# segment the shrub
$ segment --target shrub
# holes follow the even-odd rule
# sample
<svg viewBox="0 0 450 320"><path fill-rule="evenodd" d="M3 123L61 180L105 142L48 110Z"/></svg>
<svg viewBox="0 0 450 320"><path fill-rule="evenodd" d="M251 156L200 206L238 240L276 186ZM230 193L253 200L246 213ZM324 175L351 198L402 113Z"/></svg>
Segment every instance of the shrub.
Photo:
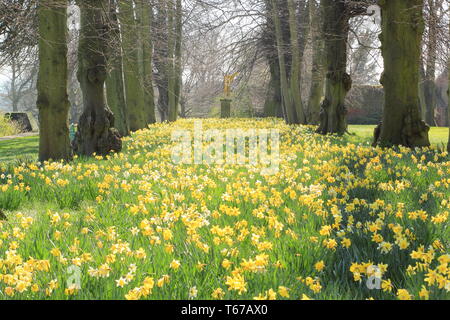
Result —
<svg viewBox="0 0 450 320"><path fill-rule="evenodd" d="M0 116L0 137L14 135L20 133L21 131L18 124L13 121L8 117L1 115Z"/></svg>

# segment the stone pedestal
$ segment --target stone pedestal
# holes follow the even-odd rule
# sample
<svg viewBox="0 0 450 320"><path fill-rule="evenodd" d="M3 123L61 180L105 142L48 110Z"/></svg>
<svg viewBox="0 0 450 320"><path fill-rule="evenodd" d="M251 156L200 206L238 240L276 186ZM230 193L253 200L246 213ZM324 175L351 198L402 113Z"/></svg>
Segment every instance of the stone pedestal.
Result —
<svg viewBox="0 0 450 320"><path fill-rule="evenodd" d="M221 118L230 118L231 114L231 104L232 100L230 99L221 99Z"/></svg>

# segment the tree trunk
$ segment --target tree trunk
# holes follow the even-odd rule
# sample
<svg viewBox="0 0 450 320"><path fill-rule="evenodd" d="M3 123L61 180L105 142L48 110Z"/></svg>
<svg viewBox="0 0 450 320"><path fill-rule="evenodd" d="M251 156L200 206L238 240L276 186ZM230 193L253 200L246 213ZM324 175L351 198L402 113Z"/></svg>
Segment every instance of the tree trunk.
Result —
<svg viewBox="0 0 450 320"><path fill-rule="evenodd" d="M273 10L271 0L265 0L266 22L265 29L263 33L263 37L262 44L265 56L269 67L270 75L270 79L267 90L264 106L264 117L283 117L282 104L280 72L274 23L272 14Z"/></svg>
<svg viewBox="0 0 450 320"><path fill-rule="evenodd" d="M182 0L177 0L176 4L175 19L175 59L174 57L175 64L174 69L175 67L175 104L177 108L180 102L180 98L182 85L182 40L183 32L182 19L183 15L182 8Z"/></svg>
<svg viewBox="0 0 450 320"><path fill-rule="evenodd" d="M318 125L320 120L320 112L321 104L324 94L324 90L326 71L325 67L326 61L324 51L324 41L320 26L322 25L322 14L323 14L316 4L316 0L310 0L309 6L310 10L311 36L313 49L312 74L311 85L309 95L307 112L308 116L307 122L310 124Z"/></svg>
<svg viewBox="0 0 450 320"><path fill-rule="evenodd" d="M269 117L282 117L283 113L281 107L282 103L281 90L280 74L279 63L277 56L271 56L268 60L269 67L270 73L270 81L268 87L265 101L264 106L264 116Z"/></svg>
<svg viewBox="0 0 450 320"><path fill-rule="evenodd" d="M345 98L352 85L352 81L349 74L346 72L347 60L347 44L349 28L349 17L347 13L345 1L322 0L323 9L325 48L327 64L326 87L325 98L321 106L320 116L320 124L317 132L323 134L344 134L347 130L347 123L346 119L347 111L345 105Z"/></svg>
<svg viewBox="0 0 450 320"><path fill-rule="evenodd" d="M426 69L424 88L424 94L426 109L426 117L425 119L428 125L432 126L436 126L435 115L435 109L437 101L435 80L436 76L437 43L438 21L436 14L435 0L427 0L429 13L428 16L428 35Z"/></svg>
<svg viewBox="0 0 450 320"><path fill-rule="evenodd" d="M428 136L429 128L421 118L418 86L421 51L421 44L424 25L422 12L423 8L423 0L381 0L380 4L382 11L382 33L380 37L382 44L382 52L385 69L381 79L382 84L385 90L385 104L382 123L376 130L374 143L384 146L401 145L409 147L424 147L430 145Z"/></svg>
<svg viewBox="0 0 450 320"><path fill-rule="evenodd" d="M175 37L175 13L176 9L175 0L167 0L168 6L167 12L168 26L167 34L168 38L168 54L166 59L166 63L168 80L168 121L172 122L177 120L177 108L176 101L177 103L176 92L176 84L175 63L174 59L176 42Z"/></svg>
<svg viewBox="0 0 450 320"><path fill-rule="evenodd" d="M421 118L426 120L427 114L427 108L425 96L425 86L426 80L425 82L426 77L425 72L425 68L423 63L421 63L419 71L419 81L418 85L419 95L419 102Z"/></svg>
<svg viewBox="0 0 450 320"><path fill-rule="evenodd" d="M169 30L167 22L167 0L157 0L157 14L154 22L155 46L155 53L154 60L157 71L155 78L158 89L158 112L160 116L160 120L163 122L169 120L169 116L168 111L169 107L168 86L169 87L167 69L168 71L168 34Z"/></svg>
<svg viewBox="0 0 450 320"><path fill-rule="evenodd" d="M106 80L107 102L114 115L115 121L115 126L122 136L129 136L128 112L126 104L124 83L123 74L123 59L121 45L120 30L117 15L117 7L116 0L109 0L110 4L110 23L112 30L110 31L111 37L109 67L109 72Z"/></svg>
<svg viewBox="0 0 450 320"><path fill-rule="evenodd" d="M293 124L298 123L297 115L294 101L290 86L286 69L285 43L280 18L280 12L277 0L271 0L272 7L272 11L273 19L275 27L275 34L278 52L278 56L280 75L280 79L282 98L283 113L285 121L289 124Z"/></svg>
<svg viewBox="0 0 450 320"><path fill-rule="evenodd" d="M90 156L94 154L101 155L107 155L110 151L119 152L122 148L122 144L119 133L114 127L114 115L106 104L104 86L107 75L106 71L108 47L108 35L109 31L107 25L108 18L105 10L108 0L78 0L78 4L80 8L80 36L78 52L78 78L82 90L83 96L84 111L80 118L78 129L74 143L74 151L81 155Z"/></svg>
<svg viewBox="0 0 450 320"><path fill-rule="evenodd" d="M17 78L16 73L16 61L15 57L12 57L11 62L11 95L10 93L12 105L12 111L14 112L18 112L18 102L16 88L16 82Z"/></svg>
<svg viewBox="0 0 450 320"><path fill-rule="evenodd" d="M449 129L449 138L447 148L448 153L450 153L450 55L448 58L447 71L449 79L447 91L448 97L448 104L447 109ZM449 29L449 36L450 34L450 28ZM450 27L450 25L448 26Z"/></svg>
<svg viewBox="0 0 450 320"><path fill-rule="evenodd" d="M301 92L300 82L301 76L301 54L299 44L299 35L297 21L296 8L294 4L294 0L288 0L289 18L289 22L291 43L292 60L291 65L290 84L290 88L294 105L296 116L297 123L306 124L306 119L302 101Z"/></svg>
<svg viewBox="0 0 450 320"><path fill-rule="evenodd" d="M39 39L39 71L37 83L38 97L37 102L37 106L39 110L40 129L39 146L39 161L45 161L50 159L55 160L72 160L72 151L70 143L68 118L70 106L67 91L68 78L67 57L67 0L41 0L38 7Z"/></svg>
<svg viewBox="0 0 450 320"><path fill-rule="evenodd" d="M142 62L143 60L142 72L144 87L144 97L145 109L147 117L147 123L156 123L154 95L153 82L153 44L151 30L151 25L153 18L153 13L152 4L147 0L139 0L141 17L141 30L142 52Z"/></svg>
<svg viewBox="0 0 450 320"><path fill-rule="evenodd" d="M127 0L119 0L119 18L122 34L123 63L125 84L126 100L128 111L128 119L130 130L135 131L145 128L147 124L147 119L145 109L143 84L141 82L141 71L138 44L139 41L138 32L135 19L135 11L133 5L133 1Z"/></svg>

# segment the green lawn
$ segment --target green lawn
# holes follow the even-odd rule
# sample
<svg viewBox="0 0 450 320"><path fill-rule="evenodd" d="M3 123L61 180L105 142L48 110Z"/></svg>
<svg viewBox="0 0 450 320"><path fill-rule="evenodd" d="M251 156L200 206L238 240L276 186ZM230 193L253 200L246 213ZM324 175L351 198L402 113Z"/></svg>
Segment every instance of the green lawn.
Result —
<svg viewBox="0 0 450 320"><path fill-rule="evenodd" d="M349 125L349 132L356 135L358 142L372 141L375 125ZM432 127L430 133L430 139L432 144L439 146L446 145L448 141L449 129L445 127Z"/></svg>
<svg viewBox="0 0 450 320"><path fill-rule="evenodd" d="M26 137L14 139L12 140L0 141L0 163L6 163L14 161L32 160L36 160L38 152L39 136L33 136L31 137Z"/></svg>

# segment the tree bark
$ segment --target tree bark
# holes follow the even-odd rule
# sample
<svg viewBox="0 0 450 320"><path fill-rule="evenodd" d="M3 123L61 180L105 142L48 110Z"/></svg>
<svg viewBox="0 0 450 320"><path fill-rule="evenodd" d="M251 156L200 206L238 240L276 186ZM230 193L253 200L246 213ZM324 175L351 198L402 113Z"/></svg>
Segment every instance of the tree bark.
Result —
<svg viewBox="0 0 450 320"><path fill-rule="evenodd" d="M176 42L175 37L175 21L176 9L175 0L167 0L168 4L167 14L168 24L168 29L167 33L168 39L168 54L166 59L167 61L166 63L168 79L168 121L172 122L177 120L177 108L176 101L177 103L176 92L176 84L175 63L174 59Z"/></svg>
<svg viewBox="0 0 450 320"><path fill-rule="evenodd" d="M139 0L141 19L141 27L142 57L142 73L144 88L144 100L147 119L147 123L156 123L154 96L153 81L153 44L151 30L151 26L153 18L153 10L151 2L147 0Z"/></svg>
<svg viewBox="0 0 450 320"><path fill-rule="evenodd" d="M420 112L422 119L426 119L427 115L427 107L425 95L425 85L426 81L425 68L423 63L421 63L419 71L419 81L418 85L419 95L419 100Z"/></svg>
<svg viewBox="0 0 450 320"><path fill-rule="evenodd" d="M297 21L296 8L293 0L288 0L289 18L290 35L291 43L292 60L291 65L290 84L290 88L294 105L296 116L297 123L306 124L306 118L301 95L301 89L300 85L301 75L301 53L299 45L299 35Z"/></svg>
<svg viewBox="0 0 450 320"><path fill-rule="evenodd" d="M266 21L265 30L263 33L262 44L264 52L269 68L270 74L270 78L267 90L264 106L264 117L283 117L282 104L281 84L279 64L275 31L275 27L273 19L273 10L271 0L265 0Z"/></svg>
<svg viewBox="0 0 450 320"><path fill-rule="evenodd" d="M39 40L39 71L37 83L38 97L37 102L37 106L39 110L40 129L39 146L39 161L54 160L72 160L72 151L70 143L68 118L70 106L67 91L68 79L67 56L67 0L40 0L38 10L38 18L40 39Z"/></svg>
<svg viewBox="0 0 450 320"><path fill-rule="evenodd" d="M448 97L448 106L447 110L449 129L449 136L447 148L448 153L450 153L450 55L448 58L447 70L449 79L449 83L447 91ZM450 23L449 25L449 36L450 34Z"/></svg>
<svg viewBox="0 0 450 320"><path fill-rule="evenodd" d="M294 124L298 123L298 120L293 96L291 91L291 87L288 80L288 76L287 72L285 47L286 47L284 39L280 16L280 12L277 0L271 0L272 10L273 19L275 27L275 35L277 46L278 52L278 56L280 75L280 79L282 98L283 115L285 120L288 124Z"/></svg>
<svg viewBox="0 0 450 320"><path fill-rule="evenodd" d="M428 6L428 33L427 50L426 69L424 87L424 94L426 109L426 117L425 119L428 125L432 126L436 126L435 115L435 109L437 101L435 79L436 81L436 70L437 48L437 35L438 29L436 13L435 0L427 0Z"/></svg>
<svg viewBox="0 0 450 320"><path fill-rule="evenodd" d="M326 71L325 67L326 61L324 51L324 41L320 26L323 24L322 15L323 13L318 7L315 0L310 0L309 6L310 12L311 34L313 50L312 73L311 85L309 95L307 111L308 117L307 121L310 124L318 125L320 121L320 113L321 103L324 95L324 91Z"/></svg>
<svg viewBox="0 0 450 320"><path fill-rule="evenodd" d="M282 103L280 75L279 62L277 56L271 56L268 60L269 67L270 73L270 81L268 87L265 101L264 106L264 116L269 117L283 117L283 112L281 108Z"/></svg>
<svg viewBox="0 0 450 320"><path fill-rule="evenodd" d="M14 112L18 112L18 102L16 88L16 82L17 78L16 73L16 60L14 56L11 60L11 93L12 111Z"/></svg>
<svg viewBox="0 0 450 320"><path fill-rule="evenodd" d="M385 104L382 123L376 130L374 144L385 146L400 145L411 147L425 147L430 145L428 134L429 128L421 118L420 112L419 91L418 87L422 37L424 28L424 24L422 12L423 8L423 0L381 0L380 4L382 11L382 33L380 37L385 69L381 79L382 84L385 90Z"/></svg>
<svg viewBox="0 0 450 320"><path fill-rule="evenodd" d="M83 94L84 111L80 118L78 129L74 143L74 151L80 155L91 156L94 154L101 155L106 155L112 151L116 152L120 152L122 148L122 144L119 133L114 127L114 115L108 107L106 103L104 86L107 75L108 33L109 35L108 24L107 0L78 0L77 2L80 8L80 36L78 52L78 78Z"/></svg>
<svg viewBox="0 0 450 320"><path fill-rule="evenodd" d="M163 122L169 120L169 102L168 87L169 85L167 69L168 71L168 38L167 33L169 29L167 22L167 0L157 0L157 14L154 22L155 46L155 53L154 60L157 71L155 78L158 89L158 112L160 116L160 120Z"/></svg>
<svg viewBox="0 0 450 320"><path fill-rule="evenodd" d="M176 0L175 23L175 59L174 57L175 65L174 67L175 71L175 103L177 110L180 103L180 98L182 86L182 43L183 29L182 20L183 16L182 7L182 0Z"/></svg>
<svg viewBox="0 0 450 320"><path fill-rule="evenodd" d="M110 49L109 70L106 81L107 103L114 115L115 119L115 126L121 135L122 136L128 136L130 132L128 121L128 112L126 104L124 83L123 74L123 58L121 44L120 30L117 15L117 0L109 0L110 6L110 22L111 28L110 35L111 33Z"/></svg>
<svg viewBox="0 0 450 320"><path fill-rule="evenodd" d="M143 84L141 82L141 60L139 56L139 52L138 45L139 41L138 32L135 19L135 11L133 5L133 1L129 0L119 0L119 18L122 34L122 42L124 75L126 98L126 102L128 110L128 119L130 130L135 131L143 129L147 126L147 119L145 109Z"/></svg>
<svg viewBox="0 0 450 320"><path fill-rule="evenodd" d="M349 28L349 16L346 11L346 1L322 0L321 3L323 5L324 19L323 29L325 41L325 48L327 65L326 86L325 98L321 106L320 116L320 124L317 132L321 134L336 134L343 135L347 130L347 122L346 120L347 110L345 106L345 98L352 85L352 81L350 75L346 72L347 62L347 44Z"/></svg>

